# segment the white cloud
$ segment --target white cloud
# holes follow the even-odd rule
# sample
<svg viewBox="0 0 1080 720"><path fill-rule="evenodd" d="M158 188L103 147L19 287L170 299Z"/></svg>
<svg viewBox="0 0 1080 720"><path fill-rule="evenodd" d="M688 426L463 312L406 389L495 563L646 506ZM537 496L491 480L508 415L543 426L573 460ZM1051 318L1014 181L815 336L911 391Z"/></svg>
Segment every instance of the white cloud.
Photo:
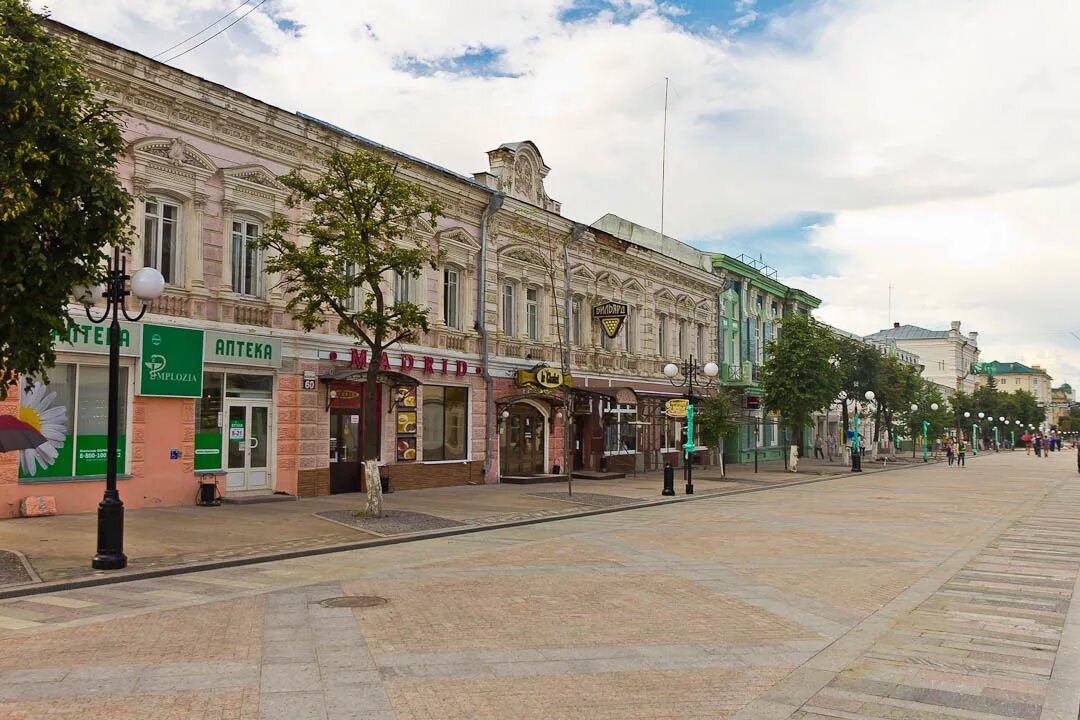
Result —
<svg viewBox="0 0 1080 720"><path fill-rule="evenodd" d="M1059 188L1015 191L985 197L841 212L828 224L817 227L812 234L813 246L837 259L828 277L795 278L791 281L825 300L819 317L839 327L866 334L889 326L889 285L892 289L891 321L945 330L951 320L962 320L964 332L977 331L983 360L1020 361L1049 368L1057 384L1080 377L1080 343L1068 331L1080 332L1080 316L1070 298L1076 294L1080 217L1080 183Z"/></svg>
<svg viewBox="0 0 1080 720"><path fill-rule="evenodd" d="M855 273L840 280L806 280L830 303L825 313L857 330L883 326L885 290L873 290L865 275L891 269L893 284L909 299L903 320L941 327L954 318L982 332L981 343L1001 359L1046 359L1055 374L1080 379L1080 343L1064 345L1080 322L1070 319L1068 275L1079 265L1080 253L1067 239L1080 199L1080 57L1074 31L1080 24L1080 2L1047 0L1021 6L1012 0L911 0L901 3L843 0L808 3L785 16L769 16L748 0L739 0L736 14L761 13L755 33L730 37L687 32L668 4L625 0L589 19L565 25L558 18L573 0L431 1L271 0L235 28L178 61L179 66L278 105L319 116L371 138L466 173L485 168L484 151L508 140L533 139L553 169L547 187L569 216L589 221L611 211L646 224L658 225L663 79L670 76L666 231L702 238L783 220L803 211L836 215L814 234L816 242L844 254ZM152 55L229 11L235 0L116 0L106 3L51 0L56 19ZM517 77L481 77L443 73L416 78L400 70L403 57L435 62L483 48L500 52L498 70ZM302 27L298 33L281 29L266 12ZM766 257L767 261L785 273L785 257ZM925 255L930 269L905 258Z"/></svg>

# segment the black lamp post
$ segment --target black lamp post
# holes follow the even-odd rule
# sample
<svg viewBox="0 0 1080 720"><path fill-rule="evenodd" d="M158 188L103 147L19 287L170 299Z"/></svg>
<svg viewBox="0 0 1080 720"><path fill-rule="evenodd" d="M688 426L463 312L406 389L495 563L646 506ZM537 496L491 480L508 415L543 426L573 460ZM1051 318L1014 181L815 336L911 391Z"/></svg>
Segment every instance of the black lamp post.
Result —
<svg viewBox="0 0 1080 720"><path fill-rule="evenodd" d="M682 361L681 366L674 363L668 363L663 369L664 374L674 387L687 387L685 395L688 401L687 410L687 440L683 446L685 461L684 469L686 494L693 494L692 473L692 455L695 445L693 437L693 419L694 413L693 406L695 398L694 389L696 383L701 390L714 386L714 381L720 371L717 364L713 362L706 363L703 368L698 368L692 353L688 360ZM676 379L681 373L682 379ZM703 373L706 379L700 378Z"/></svg>
<svg viewBox="0 0 1080 720"><path fill-rule="evenodd" d="M165 281L161 273L153 268L143 267L130 276L126 272L126 259L116 247L108 267L103 295L106 301L106 312L101 318L95 318L90 310L93 297L89 291L83 290L81 299L91 322L98 324L112 318L108 335L109 349L109 369L106 472L106 489L98 510L97 552L92 560L92 568L102 570L112 570L126 568L127 558L123 551L124 509L117 488L118 425L119 419L119 385L120 313L129 321L137 321L144 315L150 301L160 296L164 289ZM125 298L132 293L142 301L142 308L133 318L126 309ZM131 280L131 291L126 288L127 280Z"/></svg>

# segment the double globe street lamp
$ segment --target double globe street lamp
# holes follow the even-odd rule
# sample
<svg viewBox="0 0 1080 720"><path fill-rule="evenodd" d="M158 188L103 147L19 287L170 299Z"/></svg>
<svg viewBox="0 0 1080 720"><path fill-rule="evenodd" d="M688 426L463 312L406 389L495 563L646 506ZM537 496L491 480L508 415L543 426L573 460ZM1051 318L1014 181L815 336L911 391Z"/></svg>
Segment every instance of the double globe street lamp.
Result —
<svg viewBox="0 0 1080 720"><path fill-rule="evenodd" d="M686 429L686 440L683 446L684 460L685 491L688 495L694 492L692 481L692 454L696 447L694 440L694 417L695 383L699 389L707 389L715 386L715 379L719 373L719 366L714 362L708 362L700 369L691 354L688 360L682 361L681 365L669 362L663 369L663 373L674 387L687 387L685 395L687 402ZM664 495L674 495L674 489L665 482Z"/></svg>
<svg viewBox="0 0 1080 720"><path fill-rule="evenodd" d="M977 429L977 424L973 422L971 432L972 445L972 450L973 456L978 454L976 437ZM964 416L967 421L971 419L971 411L965 411Z"/></svg>
<svg viewBox="0 0 1080 720"><path fill-rule="evenodd" d="M149 303L161 295L165 286L164 276L157 270L150 267L141 268L132 275L126 273L127 258L122 255L119 247L115 247L107 268L105 286L92 289L76 288L75 293L83 304L90 322L99 324L111 319L107 337L109 346L106 486L103 498L98 508L97 551L92 560L92 568L102 570L112 570L126 568L127 558L123 551L124 508L117 489L118 425L119 421L120 315L132 322L140 320L147 310ZM131 316L126 309L125 297L133 294L142 301L142 306L137 315ZM103 317L95 318L91 310L93 303L103 297L106 301L106 309ZM126 288L130 279L131 289Z"/></svg>
<svg viewBox="0 0 1080 720"><path fill-rule="evenodd" d="M927 442L928 439L929 421L924 418L922 421L923 433L923 461L928 463L928 456L929 458ZM916 413L919 409L919 405L913 403L910 407L911 413ZM935 411L939 410L939 405L936 403L931 403L930 410Z"/></svg>
<svg viewBox="0 0 1080 720"><path fill-rule="evenodd" d="M859 439L859 416L860 404L857 397L856 398L853 420L854 420L852 443L852 472L862 472L861 463L861 451ZM873 390L867 390L864 395L867 402L872 402L876 396Z"/></svg>

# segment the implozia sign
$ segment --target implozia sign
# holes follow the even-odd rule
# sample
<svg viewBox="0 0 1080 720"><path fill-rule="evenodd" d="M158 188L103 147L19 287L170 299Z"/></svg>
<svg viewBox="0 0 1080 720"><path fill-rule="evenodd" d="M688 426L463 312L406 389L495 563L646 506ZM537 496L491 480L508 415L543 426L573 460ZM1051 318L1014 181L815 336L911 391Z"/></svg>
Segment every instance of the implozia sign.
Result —
<svg viewBox="0 0 1080 720"><path fill-rule="evenodd" d="M146 324L143 329L139 379L139 395L174 397L200 397L202 389L203 351L204 344L203 331L171 326L161 326Z"/></svg>
<svg viewBox="0 0 1080 720"><path fill-rule="evenodd" d="M615 338L628 315L628 305L623 303L611 302L607 302L593 307L593 317L599 321L606 335L610 338Z"/></svg>

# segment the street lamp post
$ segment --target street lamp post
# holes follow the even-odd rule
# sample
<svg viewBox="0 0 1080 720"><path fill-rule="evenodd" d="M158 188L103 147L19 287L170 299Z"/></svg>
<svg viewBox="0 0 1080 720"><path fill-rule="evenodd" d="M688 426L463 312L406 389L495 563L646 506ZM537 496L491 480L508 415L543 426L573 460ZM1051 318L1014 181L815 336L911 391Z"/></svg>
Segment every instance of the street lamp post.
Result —
<svg viewBox="0 0 1080 720"><path fill-rule="evenodd" d="M929 455L927 441L928 439L929 421L924 418L922 422L923 432L923 462L928 462ZM913 413L919 411L919 407L917 404L913 404L909 407ZM937 411L940 406L936 403L932 403L929 408L933 411Z"/></svg>
<svg viewBox="0 0 1080 720"><path fill-rule="evenodd" d="M978 414L980 421L984 419L986 413L980 412ZM976 425L976 427L979 431L981 435L981 425Z"/></svg>
<svg viewBox="0 0 1080 720"><path fill-rule="evenodd" d="M971 438L972 436L972 451L973 455L977 455L977 452L975 440L976 428L977 428L976 424L972 423ZM969 411L965 411L964 414L965 420L971 419L971 414Z"/></svg>
<svg viewBox="0 0 1080 720"><path fill-rule="evenodd" d="M695 448L693 423L694 415L694 392L695 380L701 390L713 386L713 382L719 372L719 366L713 362L709 362L699 369L691 353L688 360L682 362L682 367L673 363L668 363L663 369L664 374L673 386L684 386L688 389L685 394L687 401L687 439L683 446L684 458L685 491L688 495L694 492L692 481L692 454ZM704 380L700 377L701 373L707 376ZM676 379L680 374L684 377L680 380Z"/></svg>
<svg viewBox="0 0 1080 720"><path fill-rule="evenodd" d="M995 452L1000 452L1000 444L998 431L998 427L996 424L994 428L995 444ZM1003 423L1006 419L1002 416L998 417L998 421Z"/></svg>
<svg viewBox="0 0 1080 720"><path fill-rule="evenodd" d="M92 560L92 568L102 570L123 569L127 564L127 558L123 551L124 509L117 487L118 429L119 416L120 315L133 322L143 318L150 301L160 296L164 289L165 281L161 273L154 268L143 267L130 276L126 273L126 259L117 246L107 269L104 293L106 312L101 318L95 318L91 311L92 297L85 291L82 298L88 318L92 323L99 324L111 319L108 336L109 348L109 363L106 476L106 488L98 510L97 552ZM137 315L131 317L126 308L125 298L133 294L142 301L142 307ZM127 280L131 280L131 291L126 288Z"/></svg>
<svg viewBox="0 0 1080 720"><path fill-rule="evenodd" d="M861 463L861 450L859 440L859 413L860 405L856 394L855 399L853 419L852 457L851 472L862 472Z"/></svg>

